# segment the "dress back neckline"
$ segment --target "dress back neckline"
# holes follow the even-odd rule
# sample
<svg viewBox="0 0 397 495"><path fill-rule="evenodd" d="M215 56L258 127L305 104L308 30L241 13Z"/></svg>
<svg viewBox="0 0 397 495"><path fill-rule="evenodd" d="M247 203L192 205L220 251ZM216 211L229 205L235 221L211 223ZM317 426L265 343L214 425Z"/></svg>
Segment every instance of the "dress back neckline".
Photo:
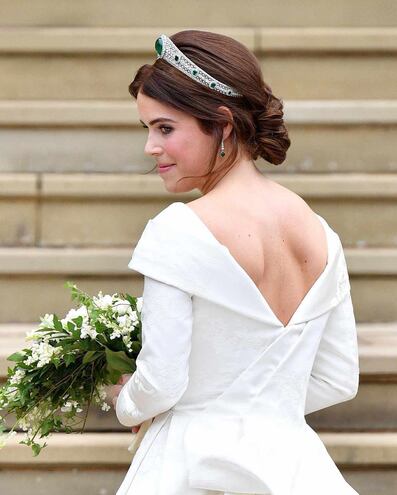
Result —
<svg viewBox="0 0 397 495"><path fill-rule="evenodd" d="M297 315L307 299L313 294L324 277L326 277L330 266L330 257L332 246L329 229L330 228L324 218L315 213L322 224L325 232L327 243L327 260L325 268L312 284L301 300L287 324L284 324L277 316L269 303L251 277L247 272L235 258L230 251L228 247L220 242L214 235L205 223L195 211L186 204L182 202L175 202L174 205L181 205L185 210L190 212L192 216L208 235L211 240L223 251L239 274L244 277L256 295L256 297L262 304L266 311L270 313L275 322L284 330L295 324L295 316Z"/></svg>

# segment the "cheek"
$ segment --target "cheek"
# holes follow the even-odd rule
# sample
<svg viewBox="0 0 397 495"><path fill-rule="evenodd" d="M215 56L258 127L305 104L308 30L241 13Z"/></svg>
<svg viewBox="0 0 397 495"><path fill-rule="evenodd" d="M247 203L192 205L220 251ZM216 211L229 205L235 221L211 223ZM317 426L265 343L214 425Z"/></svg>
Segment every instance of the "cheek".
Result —
<svg viewBox="0 0 397 495"><path fill-rule="evenodd" d="M167 151L174 156L178 156L187 161L191 161L194 163L202 163L207 160L211 156L213 144L211 137L202 134L192 133L174 140L170 140L167 146Z"/></svg>
<svg viewBox="0 0 397 495"><path fill-rule="evenodd" d="M177 159L189 154L189 148L190 144L188 139L183 139L179 136L172 136L167 139L166 145L167 154Z"/></svg>

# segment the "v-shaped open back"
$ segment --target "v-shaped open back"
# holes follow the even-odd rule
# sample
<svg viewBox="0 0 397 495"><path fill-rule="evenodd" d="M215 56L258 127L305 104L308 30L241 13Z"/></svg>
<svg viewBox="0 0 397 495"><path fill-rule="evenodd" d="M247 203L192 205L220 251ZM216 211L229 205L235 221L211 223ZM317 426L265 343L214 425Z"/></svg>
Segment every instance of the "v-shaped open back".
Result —
<svg viewBox="0 0 397 495"><path fill-rule="evenodd" d="M324 269L305 294L290 318L287 324L283 324L277 316L265 297L260 290L251 277L230 252L229 248L220 242L214 235L205 223L193 209L188 205L182 202L175 202L174 204L182 205L186 210L191 212L192 216L202 227L216 245L226 253L231 263L243 277L245 277L256 296L261 302L264 307L271 315L280 327L284 330L293 325L294 323L294 319L301 307L309 296L315 289L321 280L326 275L329 265L331 244L329 239L328 226L325 220L319 215L315 213L321 222L323 226L326 237L327 245L327 262Z"/></svg>

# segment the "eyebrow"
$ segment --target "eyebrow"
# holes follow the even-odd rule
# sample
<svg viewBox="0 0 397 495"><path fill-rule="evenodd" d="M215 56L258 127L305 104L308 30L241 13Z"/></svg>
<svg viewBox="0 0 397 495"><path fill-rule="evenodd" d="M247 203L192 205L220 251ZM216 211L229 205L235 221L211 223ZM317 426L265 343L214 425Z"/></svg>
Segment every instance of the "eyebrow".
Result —
<svg viewBox="0 0 397 495"><path fill-rule="evenodd" d="M176 121L170 118L160 117L161 118L157 118L149 122L149 125L152 125L156 123L165 121L166 122L172 122L176 123ZM140 122L144 125L145 125L143 121L141 119Z"/></svg>

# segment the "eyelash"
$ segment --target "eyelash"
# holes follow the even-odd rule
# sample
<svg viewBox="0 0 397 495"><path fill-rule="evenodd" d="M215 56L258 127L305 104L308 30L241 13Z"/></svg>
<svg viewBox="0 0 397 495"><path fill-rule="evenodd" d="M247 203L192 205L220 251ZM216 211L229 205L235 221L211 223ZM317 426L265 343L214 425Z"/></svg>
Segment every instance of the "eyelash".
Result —
<svg viewBox="0 0 397 495"><path fill-rule="evenodd" d="M161 134L167 135L171 133L173 129L172 127L164 126L159 126L159 129L168 129L168 132L163 133ZM143 125L142 127L146 129L148 128L147 126Z"/></svg>

